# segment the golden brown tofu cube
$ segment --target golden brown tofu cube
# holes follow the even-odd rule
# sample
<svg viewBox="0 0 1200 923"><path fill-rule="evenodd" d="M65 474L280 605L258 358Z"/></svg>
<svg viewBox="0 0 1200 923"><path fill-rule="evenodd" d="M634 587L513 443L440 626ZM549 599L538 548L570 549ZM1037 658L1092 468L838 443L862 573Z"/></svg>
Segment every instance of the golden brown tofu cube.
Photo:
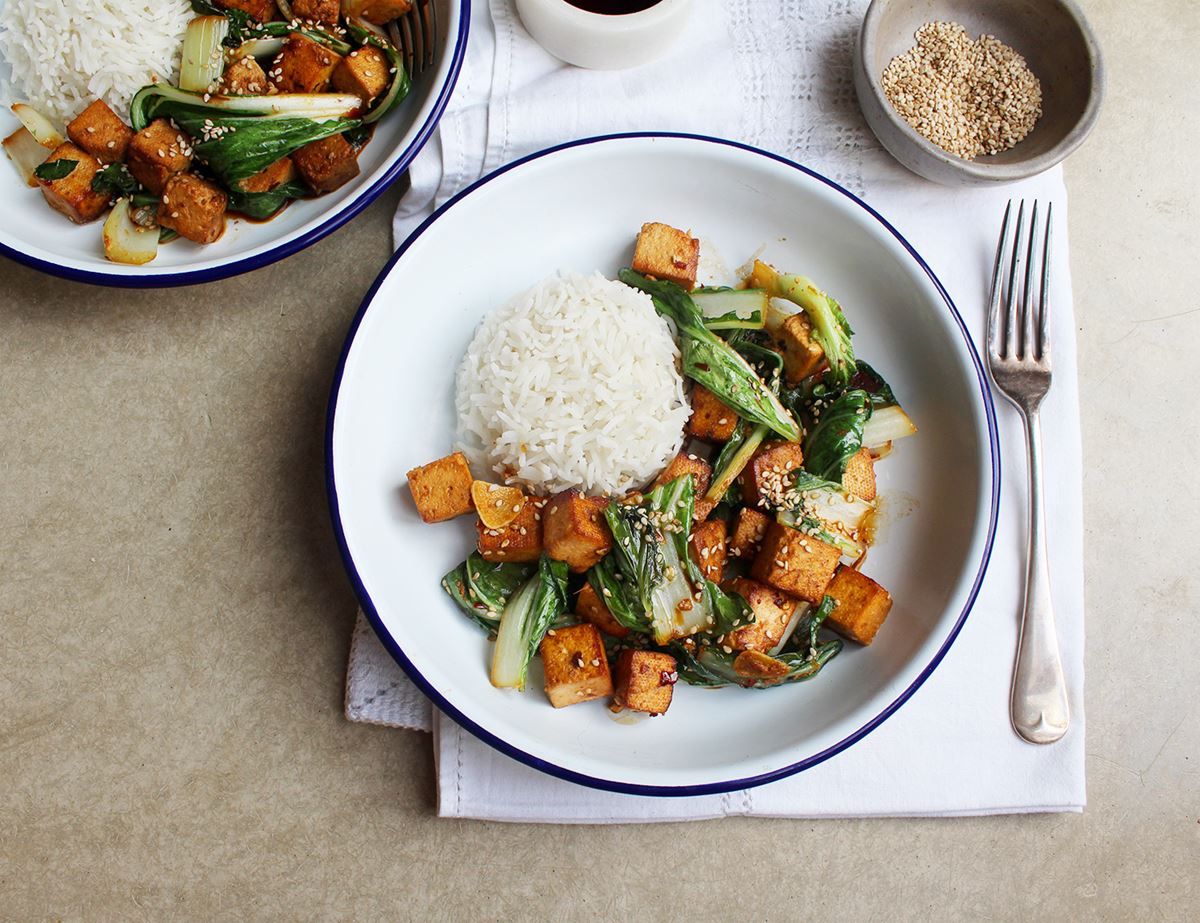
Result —
<svg viewBox="0 0 1200 923"><path fill-rule="evenodd" d="M800 444L780 441L763 443L740 476L744 502L747 506L765 508L785 505L785 495L794 482L793 472L802 467L803 453Z"/></svg>
<svg viewBox="0 0 1200 923"><path fill-rule="evenodd" d="M256 174L239 182L243 191L250 193L257 193L266 192L286 183L293 182L297 177L297 172L294 164L290 157L284 156Z"/></svg>
<svg viewBox="0 0 1200 923"><path fill-rule="evenodd" d="M274 0L215 0L217 6L224 9L239 10L246 13L253 19L260 22L273 21L275 9Z"/></svg>
<svg viewBox="0 0 1200 923"><path fill-rule="evenodd" d="M268 76L280 93L317 93L325 91L341 56L325 46L298 33L291 33L285 41L283 49L274 61Z"/></svg>
<svg viewBox="0 0 1200 923"><path fill-rule="evenodd" d="M783 351L785 376L789 383L795 384L815 373L824 363L825 357L822 349L813 338L811 321L803 312L787 317L780 329L778 339Z"/></svg>
<svg viewBox="0 0 1200 923"><path fill-rule="evenodd" d="M889 613L893 602L891 596L882 586L853 568L840 565L825 592L836 600L837 604L824 624L850 639L865 645L870 644Z"/></svg>
<svg viewBox="0 0 1200 923"><path fill-rule="evenodd" d="M559 708L613 694L613 685L603 642L597 628L591 624L581 624L549 631L541 642L540 649L545 678L545 689L552 706Z"/></svg>
<svg viewBox="0 0 1200 923"><path fill-rule="evenodd" d="M134 133L111 109L103 100L95 100L67 125L68 136L77 146L90 154L102 163L108 164L123 161Z"/></svg>
<svg viewBox="0 0 1200 923"><path fill-rule="evenodd" d="M743 507L738 510L729 544L729 555L750 561L756 555L765 532L771 520L767 515L747 507Z"/></svg>
<svg viewBox="0 0 1200 923"><path fill-rule="evenodd" d="M702 497L695 497L693 507L693 524L705 521L718 504L717 501L708 500Z"/></svg>
<svg viewBox="0 0 1200 923"><path fill-rule="evenodd" d="M856 454L849 459L842 478L842 484L845 489L856 496L868 501L876 500L877 494L877 486L874 468L874 461L868 449L862 447Z"/></svg>
<svg viewBox="0 0 1200 923"><path fill-rule="evenodd" d="M772 522L768 526L750 572L754 579L815 605L821 602L841 556L838 548L777 522Z"/></svg>
<svg viewBox="0 0 1200 923"><path fill-rule="evenodd" d="M64 142L55 149L42 166L61 160L75 161L75 167L67 174L59 179L49 180L38 178L37 182L48 204L74 222L82 224L97 219L108 209L109 195L95 192L92 188L92 181L101 166L98 160L80 148L69 142Z"/></svg>
<svg viewBox="0 0 1200 923"><path fill-rule="evenodd" d="M680 477L689 474L693 475L693 488L695 496L702 496L707 490L711 481L712 469L708 462L696 455L680 452L668 465L652 484L653 488L665 485Z"/></svg>
<svg viewBox="0 0 1200 923"><path fill-rule="evenodd" d="M370 22L380 26L407 13L412 9L413 0L351 0L351 5L357 8L358 15Z"/></svg>
<svg viewBox="0 0 1200 923"><path fill-rule="evenodd" d="M231 95L266 95L269 91L270 85L265 73L252 55L246 55L227 65L222 78L222 88L225 93Z"/></svg>
<svg viewBox="0 0 1200 923"><path fill-rule="evenodd" d="M339 62L332 75L332 83L335 90L357 96L367 105L387 89L391 81L390 63L382 51L370 45L365 45L351 52Z"/></svg>
<svg viewBox="0 0 1200 923"><path fill-rule="evenodd" d="M624 638L631 632L615 618L590 583L585 583L577 596L575 612L584 620L594 625L606 634L616 638Z"/></svg>
<svg viewBox="0 0 1200 923"><path fill-rule="evenodd" d="M291 7L293 17L298 19L321 23L337 24L340 14L340 0L292 0Z"/></svg>
<svg viewBox="0 0 1200 923"><path fill-rule="evenodd" d="M617 706L654 715L664 714L671 704L673 689L678 677L675 659L669 655L658 652L642 650L625 650L618 656L613 703Z"/></svg>
<svg viewBox="0 0 1200 923"><path fill-rule="evenodd" d="M590 498L573 489L554 495L545 510L543 520L543 539L545 550L550 557L567 563L572 572L582 573L600 561L612 548L612 536L603 514L609 500L602 498Z"/></svg>
<svg viewBox="0 0 1200 923"><path fill-rule="evenodd" d="M477 521L478 549L483 559L496 562L532 563L538 561L543 551L543 509L546 499L530 497L523 505L516 518L508 525L499 529L486 528L481 521Z"/></svg>
<svg viewBox="0 0 1200 923"><path fill-rule="evenodd" d="M689 291L695 287L698 267L699 241L685 232L665 224L652 222L643 224L636 241L632 264L634 270L652 278L669 280L678 284Z"/></svg>
<svg viewBox="0 0 1200 923"><path fill-rule="evenodd" d="M339 134L307 144L293 153L292 157L296 167L307 184L314 192L323 193L333 191L359 174L357 151Z"/></svg>
<svg viewBox="0 0 1200 923"><path fill-rule="evenodd" d="M228 196L221 188L204 179L189 173L173 175L166 184L158 207L157 220L159 225L173 230L186 239L202 244L208 244L217 240L223 232Z"/></svg>
<svg viewBox="0 0 1200 923"><path fill-rule="evenodd" d="M716 442L724 442L731 438L737 426L738 414L714 395L711 391L697 384L693 388L691 394L692 413L687 425L687 432L696 438Z"/></svg>
<svg viewBox="0 0 1200 923"><path fill-rule="evenodd" d="M754 616L754 622L737 629L724 636L723 643L735 650L767 652L782 640L785 631L798 605L798 601L779 590L740 576L726 585L725 589L741 595L747 602Z"/></svg>
<svg viewBox="0 0 1200 923"><path fill-rule="evenodd" d="M160 195L169 180L173 175L186 171L191 164L192 146L188 138L165 118L156 119L132 137L127 150L127 166L133 176L149 190Z"/></svg>
<svg viewBox="0 0 1200 923"><path fill-rule="evenodd" d="M414 502L421 517L427 523L440 522L468 513L473 509L471 490L473 480L466 457L460 451L411 470L406 474Z"/></svg>
<svg viewBox="0 0 1200 923"><path fill-rule="evenodd" d="M725 562L727 553L726 542L726 523L719 519L715 519L694 524L689 541L690 553L706 579L718 584L723 580Z"/></svg>

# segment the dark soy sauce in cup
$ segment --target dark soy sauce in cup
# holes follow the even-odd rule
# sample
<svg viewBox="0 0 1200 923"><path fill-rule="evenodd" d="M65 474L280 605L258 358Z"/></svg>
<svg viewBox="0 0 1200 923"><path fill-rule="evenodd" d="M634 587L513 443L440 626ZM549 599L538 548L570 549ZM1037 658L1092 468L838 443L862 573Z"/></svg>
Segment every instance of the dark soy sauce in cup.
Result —
<svg viewBox="0 0 1200 923"><path fill-rule="evenodd" d="M571 5L589 12L607 15L623 15L642 11L656 5L660 0L565 0Z"/></svg>

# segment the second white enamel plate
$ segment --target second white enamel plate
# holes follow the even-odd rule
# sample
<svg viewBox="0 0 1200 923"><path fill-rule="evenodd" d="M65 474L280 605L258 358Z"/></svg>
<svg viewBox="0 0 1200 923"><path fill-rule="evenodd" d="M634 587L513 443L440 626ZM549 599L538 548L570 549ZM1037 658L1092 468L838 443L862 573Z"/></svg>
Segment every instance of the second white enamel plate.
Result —
<svg viewBox="0 0 1200 923"><path fill-rule="evenodd" d="M960 320L930 271L898 234L851 195L786 161L726 142L679 136L623 136L578 142L525 160L485 180L451 203L409 240L380 278L350 333L331 404L328 477L335 525L349 572L377 631L405 669L443 710L489 743L538 768L588 785L643 794L694 794L739 789L804 769L860 739L911 695L936 666L971 608L991 549L998 485L994 424L981 367ZM423 525L406 490L406 470L452 451L454 373L479 319L511 296L557 270L600 271L611 277L629 262L635 235L644 221L668 222L709 240L732 266L762 248L762 259L814 278L842 303L856 332L855 349L887 378L921 431L879 465L885 523L865 569L895 597L893 613L871 648L849 645L814 681L765 691L679 687L666 716L633 722L616 718L598 701L556 711L546 701L536 668L524 694L496 690L488 682L489 641L441 592L440 577L467 557L475 537L470 518L438 525Z"/></svg>

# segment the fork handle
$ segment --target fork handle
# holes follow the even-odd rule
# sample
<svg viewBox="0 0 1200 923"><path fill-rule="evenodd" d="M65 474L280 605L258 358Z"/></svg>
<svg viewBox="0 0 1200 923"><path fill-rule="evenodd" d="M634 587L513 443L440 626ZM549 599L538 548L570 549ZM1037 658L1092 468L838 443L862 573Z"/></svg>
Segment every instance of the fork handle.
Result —
<svg viewBox="0 0 1200 923"><path fill-rule="evenodd" d="M1042 445L1039 413L1034 409L1024 413L1029 461L1029 533L1027 572L1020 636L1012 686L1011 715L1013 727L1020 736L1031 743L1044 744L1057 741L1066 733L1069 722L1069 709L1054 620L1046 542L1042 477Z"/></svg>

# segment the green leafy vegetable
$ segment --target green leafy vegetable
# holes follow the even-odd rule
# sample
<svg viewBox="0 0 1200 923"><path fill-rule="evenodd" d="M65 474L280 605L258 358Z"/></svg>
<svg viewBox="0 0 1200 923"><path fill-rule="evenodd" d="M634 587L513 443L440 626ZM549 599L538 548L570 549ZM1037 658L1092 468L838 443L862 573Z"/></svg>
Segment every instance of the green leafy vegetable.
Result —
<svg viewBox="0 0 1200 923"><path fill-rule="evenodd" d="M630 585L624 579L618 568L613 555L609 553L588 571L587 580L613 616L621 625L630 630L641 633L649 633L652 628L645 609L641 604L630 597Z"/></svg>
<svg viewBox="0 0 1200 923"><path fill-rule="evenodd" d="M298 182L288 182L263 192L245 192L237 188L237 184L230 188L228 208L256 220L266 220L275 214L291 200L305 197L311 194L306 186Z"/></svg>
<svg viewBox="0 0 1200 923"><path fill-rule="evenodd" d="M650 492L638 506L612 502L605 511L605 517L614 537L613 557L624 586L622 598L630 601L635 612L639 609L651 627L656 641L661 644L673 638L698 633L722 634L735 627L735 623L752 621L752 615L746 602L737 594L727 594L711 581L707 580L689 555L688 542L693 516L693 477L687 474Z"/></svg>
<svg viewBox="0 0 1200 923"><path fill-rule="evenodd" d="M863 390L849 390L821 409L816 424L808 433L804 443L804 466L805 470L827 481L840 481L848 462L862 447L864 428L872 412L871 396Z"/></svg>
<svg viewBox="0 0 1200 923"><path fill-rule="evenodd" d="M546 632L567 609L567 565L543 555L539 562L537 572L509 599L501 615L491 668L492 685L503 688L524 688L528 665Z"/></svg>
<svg viewBox="0 0 1200 923"><path fill-rule="evenodd" d="M674 322L680 334L684 374L705 387L747 419L766 426L788 441L799 441L801 434L799 426L772 391L763 383L745 358L726 342L708 330L698 309L687 292L674 283L663 280L651 280L629 268L618 273L620 280L651 295L657 311Z"/></svg>
<svg viewBox="0 0 1200 923"><path fill-rule="evenodd" d="M224 16L229 22L228 33L222 42L228 47L236 48L246 40L255 37L259 32L259 25L245 11L237 9L224 9L202 0L192 0L191 4L193 11L203 16Z"/></svg>
<svg viewBox="0 0 1200 923"><path fill-rule="evenodd" d="M813 679L825 665L843 649L843 642L837 638L820 645L812 652L785 652L772 658L786 667L786 673L770 680L752 678L739 674L734 666L738 653L727 653L713 646L700 647L694 651L681 644L671 645L670 653L677 659L679 677L691 685L714 687L735 685L747 688L763 689Z"/></svg>
<svg viewBox="0 0 1200 923"><path fill-rule="evenodd" d="M140 185L123 163L113 163L103 167L92 177L92 190L101 194L105 194L114 199L124 196L130 196L139 189ZM155 196L154 203L158 201Z"/></svg>
<svg viewBox="0 0 1200 923"><path fill-rule="evenodd" d="M813 336L824 352L830 367L829 374L832 382L842 387L848 384L856 366L851 339L853 332L838 303L819 289L808 278L797 275L784 275L761 261L756 261L749 281L751 285L765 289L773 296L790 301L804 310L813 326Z"/></svg>
<svg viewBox="0 0 1200 923"><path fill-rule="evenodd" d="M358 103L357 97L340 94L282 94L259 97L216 97L206 103L202 95L154 84L138 92L131 105L131 120L138 131L156 117L172 118L182 130L195 139L194 154L230 189L239 180L251 177L282 157L311 142L358 127L361 123L355 119L341 117L353 112Z"/></svg>
<svg viewBox="0 0 1200 923"><path fill-rule="evenodd" d="M850 388L864 390L871 395L872 406L876 409L899 404L894 393L889 385L877 371L863 360L856 360L856 370L849 383Z"/></svg>
<svg viewBox="0 0 1200 923"><path fill-rule="evenodd" d="M78 164L76 160L64 157L44 162L34 169L34 175L40 179L50 181L62 179L71 174Z"/></svg>
<svg viewBox="0 0 1200 923"><path fill-rule="evenodd" d="M487 561L477 552L473 552L467 560L442 578L442 587L467 615L489 632L495 631L499 625L502 612L513 594L528 581L536 568L532 565L504 562L500 563Z"/></svg>
<svg viewBox="0 0 1200 923"><path fill-rule="evenodd" d="M697 289L691 293L692 299L703 315L705 325L711 330L758 329L764 327L768 298L766 292L760 289L735 289L727 287Z"/></svg>

